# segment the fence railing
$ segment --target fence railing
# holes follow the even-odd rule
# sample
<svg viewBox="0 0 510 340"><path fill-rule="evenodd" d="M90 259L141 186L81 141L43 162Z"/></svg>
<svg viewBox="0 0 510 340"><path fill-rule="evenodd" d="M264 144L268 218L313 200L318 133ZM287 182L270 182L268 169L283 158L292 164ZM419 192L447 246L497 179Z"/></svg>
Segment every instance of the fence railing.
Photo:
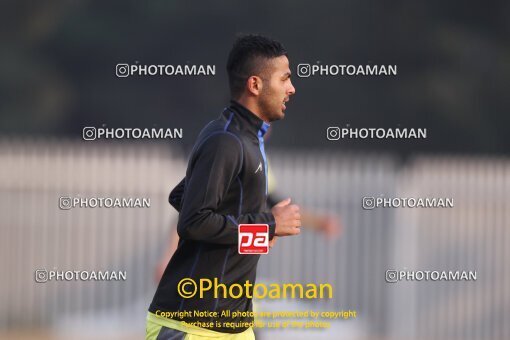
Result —
<svg viewBox="0 0 510 340"><path fill-rule="evenodd" d="M364 325L363 334L392 338L441 339L509 339L510 273L505 269L510 259L510 206L505 196L510 192L510 161L504 158L450 157L441 156L418 157L402 165L389 155L373 154L290 152L286 150L269 151L270 165L276 179L277 195L290 197L305 209L329 211L340 215L344 228L341 237L334 242L308 230L298 237L282 239L268 256L263 256L259 265L258 279L275 282L328 282L334 287L334 298L328 301L303 303L312 307L356 310ZM88 315L97 315L106 310L111 318L121 318L131 311L140 319L134 328L143 333L143 317L154 292L153 270L166 244L177 215L167 202L168 191L184 176L186 158L166 145L153 143L93 143L58 140L1 140L0 145L0 213L1 219L0 258L2 277L0 295L0 328L58 327L64 318L84 319ZM477 270L476 282L410 282L386 283L385 273L387 269L406 270ZM78 270L121 270L127 273L126 282L90 282L84 281L36 283L34 274L37 269ZM362 197L454 197L454 208L378 208L369 211L362 208ZM152 199L150 208L78 208L63 210L58 207L60 197L143 197ZM142 301L136 308L132 301Z"/></svg>

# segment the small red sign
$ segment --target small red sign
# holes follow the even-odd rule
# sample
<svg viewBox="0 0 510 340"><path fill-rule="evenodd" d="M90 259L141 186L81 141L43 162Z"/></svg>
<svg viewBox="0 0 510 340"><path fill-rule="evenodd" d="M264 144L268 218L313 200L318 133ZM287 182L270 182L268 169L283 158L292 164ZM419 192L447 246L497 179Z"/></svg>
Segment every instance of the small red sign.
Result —
<svg viewBox="0 0 510 340"><path fill-rule="evenodd" d="M266 224L240 224L238 228L238 248L239 254L267 254L269 250L269 226Z"/></svg>

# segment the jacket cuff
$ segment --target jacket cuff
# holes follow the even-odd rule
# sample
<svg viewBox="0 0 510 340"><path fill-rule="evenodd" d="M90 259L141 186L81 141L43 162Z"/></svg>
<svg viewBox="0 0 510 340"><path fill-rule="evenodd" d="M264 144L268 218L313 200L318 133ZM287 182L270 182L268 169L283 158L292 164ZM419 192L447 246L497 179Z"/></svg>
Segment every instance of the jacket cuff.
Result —
<svg viewBox="0 0 510 340"><path fill-rule="evenodd" d="M276 225L275 219L272 213L268 213L268 221L267 223L269 227L269 239L272 240L275 235Z"/></svg>

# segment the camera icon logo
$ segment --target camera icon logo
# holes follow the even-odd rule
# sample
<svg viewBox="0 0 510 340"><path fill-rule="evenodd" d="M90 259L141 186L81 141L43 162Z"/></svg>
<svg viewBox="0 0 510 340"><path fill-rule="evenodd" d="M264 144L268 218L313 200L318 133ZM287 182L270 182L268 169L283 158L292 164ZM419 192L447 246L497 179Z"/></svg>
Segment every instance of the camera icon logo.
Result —
<svg viewBox="0 0 510 340"><path fill-rule="evenodd" d="M363 209L367 210L371 210L375 208L375 198L373 197L363 197L362 201L362 205Z"/></svg>
<svg viewBox="0 0 510 340"><path fill-rule="evenodd" d="M398 280L398 274L397 270L387 270L386 273L385 278L386 282L391 283L396 283Z"/></svg>
<svg viewBox="0 0 510 340"><path fill-rule="evenodd" d="M59 208L62 210L68 210L72 208L72 202L71 197L60 197L59 200Z"/></svg>
<svg viewBox="0 0 510 340"><path fill-rule="evenodd" d="M129 64L117 64L116 67L116 76L119 77L128 77L129 75Z"/></svg>
<svg viewBox="0 0 510 340"><path fill-rule="evenodd" d="M298 64L297 69L297 73L298 77L301 77L306 78L311 76L311 65L309 64Z"/></svg>
<svg viewBox="0 0 510 340"><path fill-rule="evenodd" d="M83 130L82 136L84 140L89 140L87 141L94 140L97 138L96 128L94 127L84 127Z"/></svg>
<svg viewBox="0 0 510 340"><path fill-rule="evenodd" d="M47 270L43 269L41 269L35 271L35 281L38 283L44 283L48 281L48 274Z"/></svg>
<svg viewBox="0 0 510 340"><path fill-rule="evenodd" d="M339 140L340 138L340 128L338 127L328 127L327 130L327 139L330 140Z"/></svg>

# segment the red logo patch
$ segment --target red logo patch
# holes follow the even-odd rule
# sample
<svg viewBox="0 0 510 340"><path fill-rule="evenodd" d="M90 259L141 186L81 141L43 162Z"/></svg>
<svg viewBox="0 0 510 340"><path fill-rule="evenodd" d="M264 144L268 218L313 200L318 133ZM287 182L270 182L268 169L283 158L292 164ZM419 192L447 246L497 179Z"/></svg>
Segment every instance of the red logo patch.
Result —
<svg viewBox="0 0 510 340"><path fill-rule="evenodd" d="M238 248L239 254L267 254L269 250L269 226L266 224L240 224L238 228Z"/></svg>

